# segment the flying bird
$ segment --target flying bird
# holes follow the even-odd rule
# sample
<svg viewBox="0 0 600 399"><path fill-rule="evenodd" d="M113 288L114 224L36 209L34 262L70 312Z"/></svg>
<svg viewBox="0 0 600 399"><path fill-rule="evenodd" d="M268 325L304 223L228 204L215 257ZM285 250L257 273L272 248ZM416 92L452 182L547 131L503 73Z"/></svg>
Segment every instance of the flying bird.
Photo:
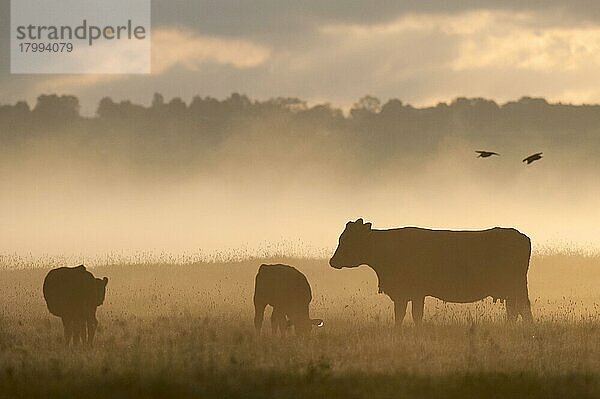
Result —
<svg viewBox="0 0 600 399"><path fill-rule="evenodd" d="M480 155L476 158L485 158L489 157L493 155L499 156L501 154L499 154L495 152L487 151L483 151L477 150L479 151L474 151Z"/></svg>
<svg viewBox="0 0 600 399"><path fill-rule="evenodd" d="M539 153L533 154L529 156L522 160L522 162L526 162L527 164L528 165L535 161L539 160L543 158L542 155L544 153L540 152Z"/></svg>

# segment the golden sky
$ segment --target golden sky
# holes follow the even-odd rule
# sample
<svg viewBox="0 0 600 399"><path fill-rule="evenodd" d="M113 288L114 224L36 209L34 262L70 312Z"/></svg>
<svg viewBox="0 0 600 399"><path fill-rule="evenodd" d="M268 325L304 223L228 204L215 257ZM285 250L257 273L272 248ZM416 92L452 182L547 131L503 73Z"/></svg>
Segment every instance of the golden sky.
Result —
<svg viewBox="0 0 600 399"><path fill-rule="evenodd" d="M346 108L367 93L384 99L398 98L416 105L428 105L462 96L491 98L501 102L525 96L545 96L548 100L578 103L600 102L597 68L600 61L600 30L594 9L582 1L571 3L568 8L558 1L530 2L525 5L511 1L403 2L364 2L330 1L325 4L307 0L293 2L260 0L251 2L227 1L218 2L156 1L153 5L153 73L149 75L82 76L54 75L48 76L10 75L8 57L0 57L0 104L25 99L33 102L40 93L54 92L79 95L84 113L92 114L100 97L111 96L116 100L128 99L148 104L154 92L162 92L167 98L179 96L186 100L198 94L225 97L234 92L241 92L255 98L298 97L312 102L325 101ZM0 0L0 51L8 55L8 0Z"/></svg>

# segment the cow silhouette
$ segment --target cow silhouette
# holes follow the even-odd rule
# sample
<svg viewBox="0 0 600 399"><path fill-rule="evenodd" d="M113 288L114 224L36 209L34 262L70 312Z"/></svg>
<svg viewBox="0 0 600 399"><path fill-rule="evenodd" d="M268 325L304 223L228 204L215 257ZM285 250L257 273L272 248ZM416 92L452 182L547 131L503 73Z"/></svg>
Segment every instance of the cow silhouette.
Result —
<svg viewBox="0 0 600 399"><path fill-rule="evenodd" d="M273 307L271 318L271 326L274 333L285 333L292 325L297 335L306 335L310 330L312 325L322 326L324 322L320 319L309 319L309 305L312 299L311 287L305 275L291 266L280 264L262 264L259 268L255 281L255 289L254 298L255 314L254 321L256 332L260 335L265 309L268 304Z"/></svg>
<svg viewBox="0 0 600 399"><path fill-rule="evenodd" d="M95 278L83 265L71 268L63 267L51 270L45 278L43 286L43 293L48 309L51 314L62 318L65 338L65 342L68 346L72 338L73 344L84 343L92 344L98 323L96 316L96 308L102 304L105 298L105 291L108 280L107 276L102 279Z"/></svg>
<svg viewBox="0 0 600 399"><path fill-rule="evenodd" d="M495 300L503 300L506 304L507 319L514 320L521 314L523 320L530 321L532 317L528 295L527 278L531 248L530 238L512 228L495 228L479 231L462 231L434 230L412 227L383 230L372 229L371 223L364 223L361 218L354 222L348 222L340 237L338 246L329 264L336 269L356 267L365 264L371 267L378 276L380 292L387 294L394 303L395 323L398 328L404 319L408 302L412 302L412 315L415 323L419 325L423 316L425 296L432 296L444 301L462 303L474 302L490 296Z"/></svg>

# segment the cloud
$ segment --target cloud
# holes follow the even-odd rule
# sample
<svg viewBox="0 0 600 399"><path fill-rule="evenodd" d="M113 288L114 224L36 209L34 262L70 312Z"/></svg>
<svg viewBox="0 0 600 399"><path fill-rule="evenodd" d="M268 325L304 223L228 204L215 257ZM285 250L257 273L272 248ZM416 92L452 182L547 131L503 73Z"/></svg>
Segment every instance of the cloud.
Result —
<svg viewBox="0 0 600 399"><path fill-rule="evenodd" d="M193 1L157 2L153 6L153 17L156 24L181 25L204 32L221 36L258 36L270 38L274 41L287 40L288 36L312 30L314 26L319 26L342 23L378 24L388 22L407 15L456 15L485 10L512 13L526 12L535 13L553 13L559 15L562 22L572 24L600 20L600 8L590 6L590 0L572 0L567 4L562 0L461 0L445 1L417 0L369 2L363 1L333 0L326 1L308 0L279 0L276 7L272 0L255 0L251 2L235 0L199 0Z"/></svg>
<svg viewBox="0 0 600 399"><path fill-rule="evenodd" d="M94 76L48 78L35 85L35 93L51 91L68 92L82 96L84 106L95 109L98 100L105 95L146 103L157 90L167 97L178 96L188 100L200 93L223 97L233 92L242 92L254 97L294 96L309 100L318 99L346 106L367 93L384 99L392 97L417 105L428 105L462 96L489 97L501 102L526 95L545 96L555 101L600 102L600 79L595 71L600 63L600 25L594 24L594 12L584 15L583 1L577 1L574 8L564 8L559 1L549 0L542 5L510 1L402 2L402 6L383 5L379 8L368 5L350 7L345 3L331 1L326 4L302 0L271 8L266 0L246 5L225 0L217 3L195 2L180 2L172 8L162 5L156 9L153 33L153 73L148 76L119 76L117 80ZM27 77L11 78L3 86L30 93ZM15 98L10 90L4 90L3 98ZM31 81L40 82L39 77L31 77Z"/></svg>
<svg viewBox="0 0 600 399"><path fill-rule="evenodd" d="M256 67L265 63L268 59L271 52L268 47L254 43L248 40L236 38L225 38L199 35L191 31L172 28L154 30L152 38L153 43L152 74L162 74L176 66L180 66L190 70L198 70L202 64L211 63L230 65L242 69Z"/></svg>
<svg viewBox="0 0 600 399"><path fill-rule="evenodd" d="M155 77L167 74L173 69L179 67L192 72L198 71L206 64L226 65L238 69L247 69L257 67L267 62L272 52L268 47L256 44L248 40L236 38L226 38L200 35L188 30L173 28L162 28L152 31L152 62L151 75ZM75 93L95 87L101 87L113 82L127 80L132 75L124 74L98 74L93 73L69 75L46 75L38 78L31 88L31 97L35 98L40 93L54 92L63 93ZM89 66L89 59L94 59L94 65L103 69L140 71L144 71L143 60L145 48L138 48L122 47L119 52L115 52L115 46L98 44L92 48L79 52L81 63ZM55 70L60 71L61 66L57 65Z"/></svg>
<svg viewBox="0 0 600 399"><path fill-rule="evenodd" d="M241 69L256 67L266 62L270 55L270 51L267 47L259 45L247 40L234 38L224 38L200 35L188 30L173 28L156 29L152 32L151 59L151 73L155 75L163 74L178 66L193 71L199 70L203 64L211 63L215 64L228 65ZM131 71L135 73L145 71L146 54L150 53L150 46L121 45L117 47L109 43L100 43L95 46L78 50L80 60L79 64L84 65L91 73L88 78L77 78L72 81L90 84L107 80L94 74L94 69ZM89 59L93 59L94 63L90 66ZM60 70L59 64L56 70Z"/></svg>
<svg viewBox="0 0 600 399"><path fill-rule="evenodd" d="M449 15L410 14L405 15L391 22L371 25L361 25L357 24L324 26L320 30L326 35L333 35L348 41L373 44L394 39L400 44L404 42L403 38L409 35L418 35L439 34L450 38L458 44L457 51L446 63L452 70L459 71L475 69L494 68L526 69L540 71L557 71L586 69L600 65L600 27L593 25L566 27L549 24L541 19L540 15L527 12L483 11L473 11L464 13Z"/></svg>
<svg viewBox="0 0 600 399"><path fill-rule="evenodd" d="M330 46L321 54L335 53L336 65L347 74L348 81L354 81L353 87L364 87L364 92L382 96L399 97L419 105L434 104L439 101L446 101L458 96L482 96L504 101L526 95L546 96L555 100L582 101L600 101L600 90L590 90L590 85L597 88L600 81L595 72L600 64L600 27L590 23L566 24L559 12L542 12L494 10L480 10L448 14L409 13L389 21L374 24L354 23L336 23L323 25L320 29L322 46Z"/></svg>
<svg viewBox="0 0 600 399"><path fill-rule="evenodd" d="M33 94L34 96L42 93L70 93L75 90L97 85L103 84L123 78L123 75L95 74L81 74L77 75L60 75L55 77L51 77L43 80L34 85Z"/></svg>
<svg viewBox="0 0 600 399"><path fill-rule="evenodd" d="M592 25L569 27L531 27L536 17L532 14L524 15L519 19L509 18L505 15L489 14L487 24L460 38L461 42L460 55L450 64L454 70L467 70L487 68L507 68L551 72L556 73L566 71L585 71L600 66L600 27Z"/></svg>

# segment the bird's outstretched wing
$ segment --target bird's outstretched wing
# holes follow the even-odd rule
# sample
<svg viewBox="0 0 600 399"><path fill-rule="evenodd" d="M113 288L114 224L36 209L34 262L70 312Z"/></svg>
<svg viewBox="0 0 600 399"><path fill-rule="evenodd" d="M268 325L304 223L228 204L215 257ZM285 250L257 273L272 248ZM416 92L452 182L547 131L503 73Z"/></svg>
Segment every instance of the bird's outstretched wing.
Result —
<svg viewBox="0 0 600 399"><path fill-rule="evenodd" d="M529 156L522 160L524 161L521 162L532 162L533 160L540 159L543 153L544 152L538 152L540 153L536 153Z"/></svg>

